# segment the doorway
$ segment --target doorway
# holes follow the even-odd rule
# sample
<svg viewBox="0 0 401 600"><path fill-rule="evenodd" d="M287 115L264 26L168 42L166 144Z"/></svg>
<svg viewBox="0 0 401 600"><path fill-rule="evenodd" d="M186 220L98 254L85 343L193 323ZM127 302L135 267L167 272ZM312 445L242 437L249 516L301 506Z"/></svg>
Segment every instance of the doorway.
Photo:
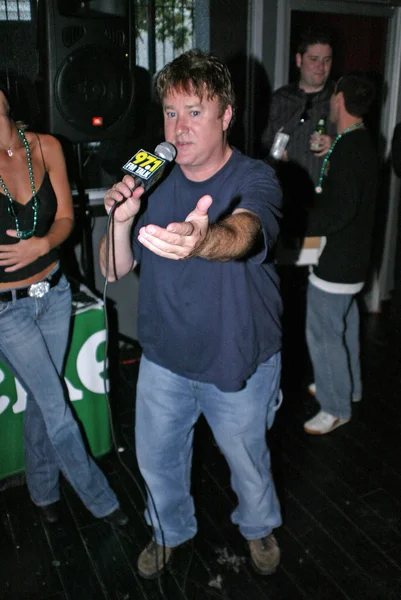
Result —
<svg viewBox="0 0 401 600"><path fill-rule="evenodd" d="M370 16L351 14L341 14L326 12L316 12L292 10L291 17L290 52L291 59L289 71L289 81L297 80L297 69L293 58L297 51L297 45L301 32L310 27L322 28L331 32L334 46L334 57L331 75L334 81L346 72L359 71L364 72L374 79L377 88L376 101L365 121L377 143L379 154L384 151L384 143L380 144L380 116L383 96L386 92L383 85L385 72L385 61L388 27L388 18L381 16Z"/></svg>
<svg viewBox="0 0 401 600"><path fill-rule="evenodd" d="M277 26L274 79L275 90L294 78L293 66L299 32L308 26L312 25L330 28L337 38L335 60L333 66L333 77L351 70L359 70L370 73L375 79L378 89L377 99L368 119L368 125L376 141L382 172L382 183L378 205L380 209L380 219L375 236L376 243L374 267L368 292L365 296L366 307L371 312L379 312L383 301L389 299L394 285L394 259L398 226L399 182L392 171L390 163L391 141L395 125L401 118L400 68L401 56L401 9L357 0L348 2L340 2L336 0L280 0L277 6L276 22Z"/></svg>

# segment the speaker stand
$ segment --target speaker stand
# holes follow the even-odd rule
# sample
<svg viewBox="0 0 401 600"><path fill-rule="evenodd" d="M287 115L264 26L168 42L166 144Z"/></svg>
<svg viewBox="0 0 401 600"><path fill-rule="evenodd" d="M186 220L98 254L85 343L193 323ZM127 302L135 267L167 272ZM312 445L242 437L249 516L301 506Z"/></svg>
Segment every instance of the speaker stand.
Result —
<svg viewBox="0 0 401 600"><path fill-rule="evenodd" d="M92 211L89 202L89 197L85 190L83 171L83 151L81 142L74 143L77 165L77 172L76 183L78 195L78 209L77 213L81 229L81 265L85 279L85 283L93 292L95 289L95 278L93 250L92 231Z"/></svg>

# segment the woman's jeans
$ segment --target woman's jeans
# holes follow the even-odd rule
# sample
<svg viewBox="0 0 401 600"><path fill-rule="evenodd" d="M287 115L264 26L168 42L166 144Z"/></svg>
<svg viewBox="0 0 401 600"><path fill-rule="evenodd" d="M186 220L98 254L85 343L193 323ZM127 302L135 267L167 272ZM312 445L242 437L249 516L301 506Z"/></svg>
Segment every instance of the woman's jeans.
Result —
<svg viewBox="0 0 401 600"><path fill-rule="evenodd" d="M28 488L33 502L40 507L59 501L59 471L63 473L91 513L98 518L108 515L119 506L118 500L101 471L87 453L77 424L65 399L64 385L61 377L68 340L71 315L71 291L66 277L62 276L58 284L41 298L24 298L0 304L0 357L8 364L27 392L27 403L24 419L25 469Z"/></svg>
<svg viewBox="0 0 401 600"><path fill-rule="evenodd" d="M314 373L314 379L316 386L316 395L322 410L341 419L349 420L351 416L351 397L360 398L362 394L362 389L360 365L359 324L359 313L355 294L339 294L326 292L309 283L307 295L307 311L306 336Z"/></svg>
<svg viewBox="0 0 401 600"><path fill-rule="evenodd" d="M227 460L231 471L231 484L238 498L238 505L231 516L233 522L238 525L243 536L248 539L257 539L267 535L282 523L280 509L271 473L269 452L266 442L266 429L272 425L279 401L280 388L281 357L279 353L258 367L257 371L249 378L242 390L232 393L222 392L212 384L189 380L151 362L142 355L137 390L136 425L136 443L138 463L148 489L148 507L146 513L147 522L154 527L154 536L159 545L176 546L193 537L197 530L193 499L190 493L190 476L194 425L202 412L209 424L219 447Z"/></svg>

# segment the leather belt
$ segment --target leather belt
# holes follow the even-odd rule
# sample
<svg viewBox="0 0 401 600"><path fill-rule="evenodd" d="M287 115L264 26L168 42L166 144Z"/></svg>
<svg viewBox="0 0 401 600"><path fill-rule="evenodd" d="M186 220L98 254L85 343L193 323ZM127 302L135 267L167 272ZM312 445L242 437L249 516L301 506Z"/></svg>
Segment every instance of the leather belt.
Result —
<svg viewBox="0 0 401 600"><path fill-rule="evenodd" d="M13 301L13 298L20 299L28 297L43 297L50 289L57 285L61 278L63 273L59 268L52 276L26 287L0 292L0 302L4 303Z"/></svg>

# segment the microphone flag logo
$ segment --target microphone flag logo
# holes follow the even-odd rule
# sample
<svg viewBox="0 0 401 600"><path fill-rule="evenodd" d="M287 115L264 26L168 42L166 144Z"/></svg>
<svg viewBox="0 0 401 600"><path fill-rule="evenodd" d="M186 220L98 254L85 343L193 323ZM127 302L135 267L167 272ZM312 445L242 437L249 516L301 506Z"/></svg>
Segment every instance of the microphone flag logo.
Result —
<svg viewBox="0 0 401 600"><path fill-rule="evenodd" d="M145 150L141 149L122 167L123 171L133 176L136 176L145 181L147 181L153 177L157 171L163 167L168 161Z"/></svg>

